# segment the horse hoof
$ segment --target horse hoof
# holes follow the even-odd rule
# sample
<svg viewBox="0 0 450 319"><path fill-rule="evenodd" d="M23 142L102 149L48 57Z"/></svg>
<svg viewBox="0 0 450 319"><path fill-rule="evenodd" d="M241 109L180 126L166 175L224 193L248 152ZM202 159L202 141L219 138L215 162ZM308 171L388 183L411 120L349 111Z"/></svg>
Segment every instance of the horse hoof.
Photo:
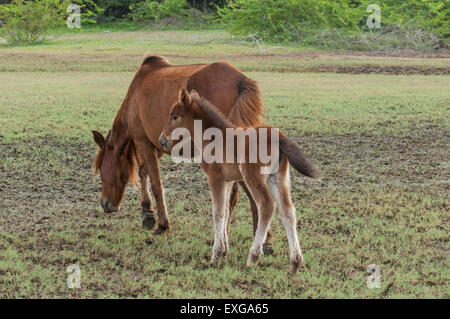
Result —
<svg viewBox="0 0 450 319"><path fill-rule="evenodd" d="M150 212L144 212L142 216L142 221L143 227L144 227L150 230L153 228L156 222L155 214L154 214Z"/></svg>
<svg viewBox="0 0 450 319"><path fill-rule="evenodd" d="M154 232L155 235L161 235L167 233L165 234L170 234L170 230L168 226L164 226L158 225L157 229Z"/></svg>
<svg viewBox="0 0 450 319"><path fill-rule="evenodd" d="M263 245L263 254L266 255L273 255L274 253L272 245Z"/></svg>

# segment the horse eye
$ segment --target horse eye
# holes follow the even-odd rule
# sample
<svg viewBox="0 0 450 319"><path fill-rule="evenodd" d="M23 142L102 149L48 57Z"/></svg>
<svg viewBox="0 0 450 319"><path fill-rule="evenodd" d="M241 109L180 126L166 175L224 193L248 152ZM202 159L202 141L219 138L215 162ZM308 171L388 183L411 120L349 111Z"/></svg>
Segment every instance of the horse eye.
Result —
<svg viewBox="0 0 450 319"><path fill-rule="evenodd" d="M178 116L176 115L172 115L172 120L177 120L178 118Z"/></svg>

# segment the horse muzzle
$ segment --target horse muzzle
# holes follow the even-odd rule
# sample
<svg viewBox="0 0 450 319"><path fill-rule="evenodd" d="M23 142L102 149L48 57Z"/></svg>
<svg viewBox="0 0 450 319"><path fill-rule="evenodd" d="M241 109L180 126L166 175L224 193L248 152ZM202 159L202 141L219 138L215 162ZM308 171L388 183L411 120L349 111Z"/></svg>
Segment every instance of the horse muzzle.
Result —
<svg viewBox="0 0 450 319"><path fill-rule="evenodd" d="M169 139L162 133L159 138L159 140L160 144L165 151L169 151L171 147L171 143Z"/></svg>
<svg viewBox="0 0 450 319"><path fill-rule="evenodd" d="M103 209L105 213L112 213L117 211L118 209L118 207L113 205L106 196L105 198L101 199L100 201Z"/></svg>

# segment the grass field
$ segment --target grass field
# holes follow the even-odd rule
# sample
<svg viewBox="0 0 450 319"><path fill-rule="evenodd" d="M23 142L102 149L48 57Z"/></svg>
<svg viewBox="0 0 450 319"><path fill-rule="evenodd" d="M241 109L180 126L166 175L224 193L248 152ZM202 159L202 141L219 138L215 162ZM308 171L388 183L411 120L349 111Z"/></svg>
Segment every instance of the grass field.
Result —
<svg viewBox="0 0 450 319"><path fill-rule="evenodd" d="M43 45L18 47L0 46L0 297L62 298L69 297L247 298L399 298L449 298L449 219L450 59L446 56L379 57L366 54L330 53L292 47L264 46L260 48L234 40L223 31L124 32L65 34ZM326 173L321 182L307 180L292 170L292 196L297 209L299 237L306 263L297 276L290 276L287 239L278 217L271 223L275 235L274 256L263 256L259 268L247 269L244 264L253 238L248 200L242 195L232 219L230 253L215 267L209 266L213 237L211 205L205 176L197 165L171 163L169 156L163 158L162 173L172 230L171 236L157 236L141 227L138 189L129 186L121 211L110 215L104 214L99 204L100 181L92 181L91 165L96 149L90 129L108 130L143 55L147 51L168 56L173 63L227 60L241 68L250 77L259 82L267 109L267 121L285 130ZM68 289L66 267L77 263L81 270L81 289ZM381 289L368 289L366 269L372 263L381 268Z"/></svg>

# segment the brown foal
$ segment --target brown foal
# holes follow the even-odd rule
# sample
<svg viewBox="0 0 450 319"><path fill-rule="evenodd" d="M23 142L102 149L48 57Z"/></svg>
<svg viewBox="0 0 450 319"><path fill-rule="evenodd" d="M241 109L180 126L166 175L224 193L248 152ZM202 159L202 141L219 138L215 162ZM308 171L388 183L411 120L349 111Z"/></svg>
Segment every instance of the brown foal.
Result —
<svg viewBox="0 0 450 319"><path fill-rule="evenodd" d="M240 129L245 132L252 128L257 132L257 144L265 143L268 153L277 154L275 169L268 169L267 163L263 163L261 159L251 161L254 141L250 142L248 136L241 140L231 149L223 145L221 150L215 150L215 154L222 154L222 160L227 156L227 161L218 161L202 160L200 165L207 175L212 199L215 238L212 254L211 263L216 263L218 259L226 254L228 249L229 235L227 229L230 213L230 193L234 183L243 181L249 190L258 208L258 223L253 244L250 250L247 266L257 265L262 254L262 248L276 207L287 234L290 251L290 273L295 274L303 263L303 259L296 231L296 212L291 200L290 191L289 163L299 172L311 178L316 178L320 176L320 171L285 134L276 129L269 126L255 126ZM191 137L195 135L195 120L202 120L202 137L206 130L213 128L218 129L225 137L229 129L239 129L223 115L219 109L205 99L200 97L194 89L190 94L186 89L181 89L179 96L179 101L172 106L170 117L160 136L160 144L168 153L180 140L172 139L172 133L177 129L182 128L188 131ZM204 151L212 141L204 139L199 147ZM270 131L266 140L262 140L260 133ZM246 151L243 157L237 155L239 148Z"/></svg>

